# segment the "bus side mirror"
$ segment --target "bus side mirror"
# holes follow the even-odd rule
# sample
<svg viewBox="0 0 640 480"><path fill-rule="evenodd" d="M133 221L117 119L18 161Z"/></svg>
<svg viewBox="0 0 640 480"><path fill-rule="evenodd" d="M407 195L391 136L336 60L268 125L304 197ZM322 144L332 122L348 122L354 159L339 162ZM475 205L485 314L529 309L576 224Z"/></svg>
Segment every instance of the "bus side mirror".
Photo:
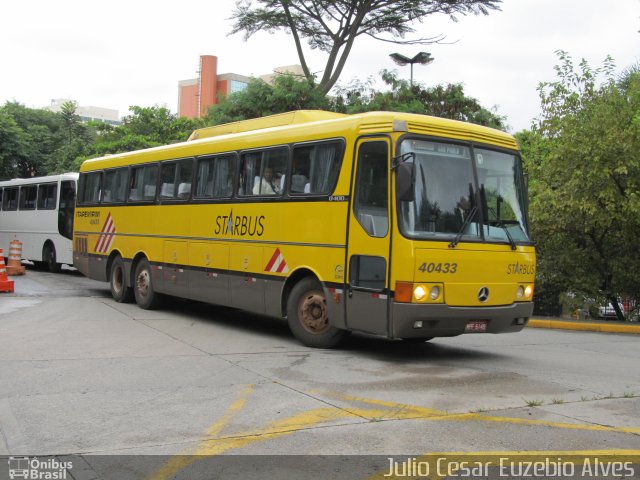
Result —
<svg viewBox="0 0 640 480"><path fill-rule="evenodd" d="M397 174L396 181L396 188L398 200L405 202L411 202L415 200L415 164L413 163L405 162L398 165L396 170Z"/></svg>

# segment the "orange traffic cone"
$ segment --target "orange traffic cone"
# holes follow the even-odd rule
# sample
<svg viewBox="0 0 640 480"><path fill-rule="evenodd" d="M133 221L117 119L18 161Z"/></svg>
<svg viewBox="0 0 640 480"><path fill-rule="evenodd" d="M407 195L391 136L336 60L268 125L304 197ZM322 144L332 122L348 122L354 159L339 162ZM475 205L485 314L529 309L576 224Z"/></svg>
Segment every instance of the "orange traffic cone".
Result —
<svg viewBox="0 0 640 480"><path fill-rule="evenodd" d="M8 279L7 272L5 267L4 258L4 254L2 249L0 249L0 292L10 292L8 293L14 292L14 282Z"/></svg>
<svg viewBox="0 0 640 480"><path fill-rule="evenodd" d="M15 275L21 275L25 274L25 267L23 267L21 263L22 253L22 244L23 243L16 239L10 243L9 258L6 268L8 275L14 276Z"/></svg>

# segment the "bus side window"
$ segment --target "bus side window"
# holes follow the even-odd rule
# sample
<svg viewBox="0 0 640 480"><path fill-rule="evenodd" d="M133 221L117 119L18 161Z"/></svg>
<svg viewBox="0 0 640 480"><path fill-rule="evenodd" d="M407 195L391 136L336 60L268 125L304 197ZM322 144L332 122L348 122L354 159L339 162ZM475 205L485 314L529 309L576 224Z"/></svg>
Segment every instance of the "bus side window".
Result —
<svg viewBox="0 0 640 480"><path fill-rule="evenodd" d="M195 196L199 198L227 198L231 196L233 191L233 183L236 161L236 156L232 154L208 158L202 158L198 160L197 181Z"/></svg>
<svg viewBox="0 0 640 480"><path fill-rule="evenodd" d="M160 196L163 199L188 199L191 195L191 185L193 174L193 159L185 159L180 161L172 161L161 164L161 168L160 175L161 179Z"/></svg>
<svg viewBox="0 0 640 480"><path fill-rule="evenodd" d="M259 176L261 164L262 154L261 152L250 152L242 155L242 160L240 174L240 180L238 190L238 195L252 195L256 176Z"/></svg>
<svg viewBox="0 0 640 480"><path fill-rule="evenodd" d="M39 184L37 206L38 210L51 210L56 208L57 188L57 184Z"/></svg>
<svg viewBox="0 0 640 480"><path fill-rule="evenodd" d="M102 202L105 203L115 203L124 202L125 198L127 173L127 167L104 171L104 177L103 195Z"/></svg>
<svg viewBox="0 0 640 480"><path fill-rule="evenodd" d="M35 210L36 206L37 196L37 185L30 185L26 186L22 186L20 189L20 210Z"/></svg>
<svg viewBox="0 0 640 480"><path fill-rule="evenodd" d="M3 210L8 211L12 211L17 210L18 204L18 194L19 190L18 187L8 187L4 189Z"/></svg>
<svg viewBox="0 0 640 480"><path fill-rule="evenodd" d="M84 204L96 204L100 202L101 183L102 171L95 171L97 172L83 173L80 177L80 190L79 203Z"/></svg>
<svg viewBox="0 0 640 480"><path fill-rule="evenodd" d="M305 187L309 182L309 178L311 155L314 149L314 146L305 146L301 147L296 147L293 152L292 169L292 174L290 188L290 193L304 193Z"/></svg>
<svg viewBox="0 0 640 480"><path fill-rule="evenodd" d="M157 186L158 170L157 164L152 164L133 168L131 171L129 201L151 201L155 199Z"/></svg>
<svg viewBox="0 0 640 480"><path fill-rule="evenodd" d="M342 158L342 143L338 141L325 142L308 145L301 145L294 147L292 167L292 175L290 187L290 193L294 195L303 194L330 195L335 187L341 166Z"/></svg>

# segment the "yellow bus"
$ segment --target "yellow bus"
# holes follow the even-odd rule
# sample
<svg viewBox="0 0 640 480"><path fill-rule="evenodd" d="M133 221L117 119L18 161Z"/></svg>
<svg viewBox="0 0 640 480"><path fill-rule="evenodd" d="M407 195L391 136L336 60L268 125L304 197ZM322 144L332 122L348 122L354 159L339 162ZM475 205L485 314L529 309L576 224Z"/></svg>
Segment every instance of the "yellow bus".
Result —
<svg viewBox="0 0 640 480"><path fill-rule="evenodd" d="M74 266L88 277L109 282L113 298L120 303L134 299L142 309L156 308L165 294L286 318L293 335L310 347L332 348L351 331L417 341L466 333L500 333L521 331L531 315L536 252L528 234L526 188L516 140L508 134L480 126L414 114L379 112L349 115L316 111L299 111L196 130L186 142L85 161L81 167L74 227Z"/></svg>

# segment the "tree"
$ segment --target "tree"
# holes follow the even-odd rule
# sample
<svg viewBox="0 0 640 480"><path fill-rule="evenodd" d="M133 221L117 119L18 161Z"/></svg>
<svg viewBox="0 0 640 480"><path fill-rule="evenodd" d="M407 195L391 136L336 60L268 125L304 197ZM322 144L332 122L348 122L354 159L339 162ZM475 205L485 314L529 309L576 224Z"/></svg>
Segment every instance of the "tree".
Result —
<svg viewBox="0 0 640 480"><path fill-rule="evenodd" d="M15 102L7 102L0 110L0 125L2 141L0 145L0 159L2 157L4 176L24 178L48 174L50 165L53 161L55 153L62 143L61 130L62 124L60 114L38 109L32 109Z"/></svg>
<svg viewBox="0 0 640 480"><path fill-rule="evenodd" d="M379 91L372 89L369 83L358 82L352 85L338 89L335 109L348 113L354 113L379 110L384 111L396 111L423 114L463 121L482 125L503 130L507 128L505 117L498 115L494 109L488 109L482 106L477 99L465 95L462 84L437 85L428 88L416 83L410 85L408 81L399 79L396 72L382 70L382 78L385 83L392 88L388 91Z"/></svg>
<svg viewBox="0 0 640 480"><path fill-rule="evenodd" d="M13 178L17 176L18 168L18 159L24 158L24 152L27 148L25 136L11 115L8 114L0 109L0 180L4 180Z"/></svg>
<svg viewBox="0 0 640 480"><path fill-rule="evenodd" d="M273 32L283 30L292 36L305 77L311 82L316 81L308 65L301 40L306 39L309 47L326 53L327 57L322 76L318 84L322 93L328 93L339 78L356 39L364 34L377 40L400 44L430 44L442 40L442 36L412 39L405 39L406 35L415 32L414 24L433 14L439 13L448 15L455 20L458 15L475 14L488 14L490 10L497 10L502 0L257 0L258 7L253 7L250 0L238 0L231 18L235 21L231 34L243 32L246 40L256 32L264 31Z"/></svg>
<svg viewBox="0 0 640 480"><path fill-rule="evenodd" d="M186 140L193 130L202 126L200 121L180 117L172 113L165 107L156 106L148 107L130 106L132 114L124 118L122 125L114 126L104 124L99 127L96 140L91 152L92 156L99 156L159 146Z"/></svg>
<svg viewBox="0 0 640 480"><path fill-rule="evenodd" d="M530 210L534 236L538 243L540 259L538 274L542 280L564 285L565 291L579 292L594 298L607 298L614 306L619 319L624 318L617 301L621 297L640 298L640 286L637 281L637 272L640 267L640 248L637 237L640 230L640 74L631 73L626 82L616 82L613 75L614 63L608 58L600 69L593 70L583 59L577 72L570 55L560 51L559 56L561 63L556 68L559 80L539 85L543 113L533 126L532 131L524 134L523 151L530 178Z"/></svg>
<svg viewBox="0 0 640 480"><path fill-rule="evenodd" d="M79 163L78 159L87 154L95 138L95 126L83 124L79 116L76 112L77 106L76 102L67 101L61 106L61 110L58 114L61 120L60 139L60 144L46 162L46 169L49 174L60 173L77 170L79 167Z"/></svg>
<svg viewBox="0 0 640 480"><path fill-rule="evenodd" d="M275 76L272 85L256 78L250 82L245 90L234 93L226 97L222 97L220 103L211 107L204 121L209 125L215 125L291 111L303 109L313 109L330 110L331 104L325 95L317 87L305 79L301 79L289 74Z"/></svg>

